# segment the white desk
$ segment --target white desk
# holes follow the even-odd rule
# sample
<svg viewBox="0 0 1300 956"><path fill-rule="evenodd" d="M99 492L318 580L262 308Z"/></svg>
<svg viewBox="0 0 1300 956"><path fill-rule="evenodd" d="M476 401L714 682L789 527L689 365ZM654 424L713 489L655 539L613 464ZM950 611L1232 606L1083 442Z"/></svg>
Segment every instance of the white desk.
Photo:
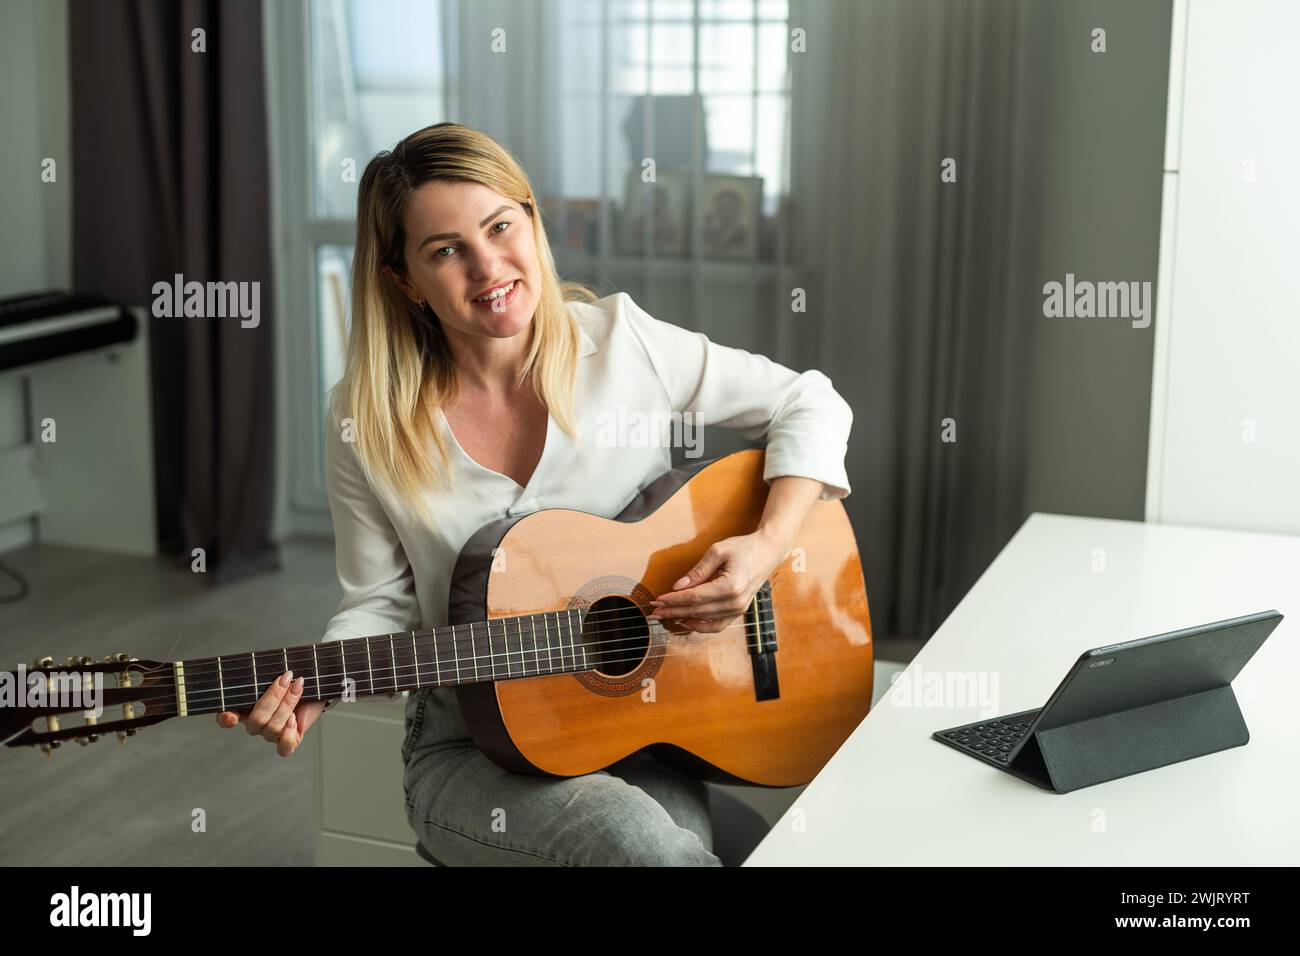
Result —
<svg viewBox="0 0 1300 956"><path fill-rule="evenodd" d="M903 707L895 684L753 853L745 865L915 865L919 864L1134 865L1272 865L1300 863L1300 729L1300 537L1216 530L1034 513L903 673L909 690L925 688L925 675L973 671L998 698L991 714L968 695L969 706L920 702ZM1251 736L1248 745L1064 794L1040 789L929 739L933 730L1042 706L1079 654L1089 648L1269 609L1285 616L1233 684Z"/></svg>

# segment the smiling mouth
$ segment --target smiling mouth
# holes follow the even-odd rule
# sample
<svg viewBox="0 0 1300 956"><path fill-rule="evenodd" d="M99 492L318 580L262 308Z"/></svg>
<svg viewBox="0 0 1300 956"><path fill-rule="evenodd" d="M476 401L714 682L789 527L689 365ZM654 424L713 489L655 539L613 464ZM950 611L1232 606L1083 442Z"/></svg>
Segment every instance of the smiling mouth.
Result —
<svg viewBox="0 0 1300 956"><path fill-rule="evenodd" d="M512 293L519 280L514 280L509 283L498 287L489 293L471 300L480 303L489 303L505 297Z"/></svg>
<svg viewBox="0 0 1300 956"><path fill-rule="evenodd" d="M518 291L521 280L515 280L500 288L506 290L493 296L476 298L471 300L474 304L490 308L499 307L512 302Z"/></svg>

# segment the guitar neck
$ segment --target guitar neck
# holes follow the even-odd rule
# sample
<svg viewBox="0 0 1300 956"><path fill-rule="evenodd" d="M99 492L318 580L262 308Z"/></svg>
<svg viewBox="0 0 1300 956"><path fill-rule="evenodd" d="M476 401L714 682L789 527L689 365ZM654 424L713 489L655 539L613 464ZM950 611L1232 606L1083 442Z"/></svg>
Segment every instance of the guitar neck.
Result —
<svg viewBox="0 0 1300 956"><path fill-rule="evenodd" d="M301 701L333 699L583 671L591 668L581 632L586 609L571 609L292 647L181 661L174 664L177 716L250 709L282 673L289 671L304 679Z"/></svg>

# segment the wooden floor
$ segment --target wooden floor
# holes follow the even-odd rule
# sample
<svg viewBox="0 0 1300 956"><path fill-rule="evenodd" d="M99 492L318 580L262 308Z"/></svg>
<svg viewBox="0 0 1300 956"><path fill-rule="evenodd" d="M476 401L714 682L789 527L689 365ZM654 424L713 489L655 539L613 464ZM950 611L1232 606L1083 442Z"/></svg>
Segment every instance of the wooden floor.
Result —
<svg viewBox="0 0 1300 956"><path fill-rule="evenodd" d="M278 758L272 745L247 735L242 726L225 731L209 716L165 721L120 744L114 736L84 747L67 743L47 758L35 749L0 748L0 865L311 865L313 843L312 790L316 780L316 749L309 740L291 758ZM28 577L32 593L18 604L0 604L0 670L47 655L61 663L68 655L99 657L123 651L142 659L173 660L305 644L318 640L340 599L331 540L295 539L282 545L283 569L210 591L201 576L156 560L44 545L8 552L2 559ZM802 788L772 791L730 787L775 823ZM901 642L876 648L877 659L909 660L919 645ZM195 810L206 815L206 832L194 832ZM0 575L0 592L9 593L13 582Z"/></svg>
<svg viewBox="0 0 1300 956"><path fill-rule="evenodd" d="M0 748L0 865L309 865L312 861L312 795L315 749L306 745L290 758L279 758L273 746L237 728L223 729L209 716L164 721L121 743L113 736L84 747L67 743L48 757L30 748ZM170 568L162 561L42 545L9 552L2 559L28 577L32 593L21 603L0 605L0 668L9 669L47 654L59 662L72 654L98 658L122 651L142 659L176 659L305 644L319 639L340 598L331 541L294 540L283 545L284 570L209 591L200 575ZM196 809L206 814L206 832L193 832ZM13 590L12 581L0 575L0 593Z"/></svg>

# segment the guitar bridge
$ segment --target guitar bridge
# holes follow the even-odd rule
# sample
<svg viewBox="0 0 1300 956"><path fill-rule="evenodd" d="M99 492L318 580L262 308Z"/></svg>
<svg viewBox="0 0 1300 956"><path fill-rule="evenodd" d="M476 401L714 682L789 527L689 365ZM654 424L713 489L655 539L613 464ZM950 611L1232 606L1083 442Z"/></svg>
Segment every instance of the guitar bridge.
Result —
<svg viewBox="0 0 1300 956"><path fill-rule="evenodd" d="M747 645L750 651L755 690L755 700L778 699L780 695L776 661L777 639L770 581L765 581L756 593L746 616L745 628Z"/></svg>

